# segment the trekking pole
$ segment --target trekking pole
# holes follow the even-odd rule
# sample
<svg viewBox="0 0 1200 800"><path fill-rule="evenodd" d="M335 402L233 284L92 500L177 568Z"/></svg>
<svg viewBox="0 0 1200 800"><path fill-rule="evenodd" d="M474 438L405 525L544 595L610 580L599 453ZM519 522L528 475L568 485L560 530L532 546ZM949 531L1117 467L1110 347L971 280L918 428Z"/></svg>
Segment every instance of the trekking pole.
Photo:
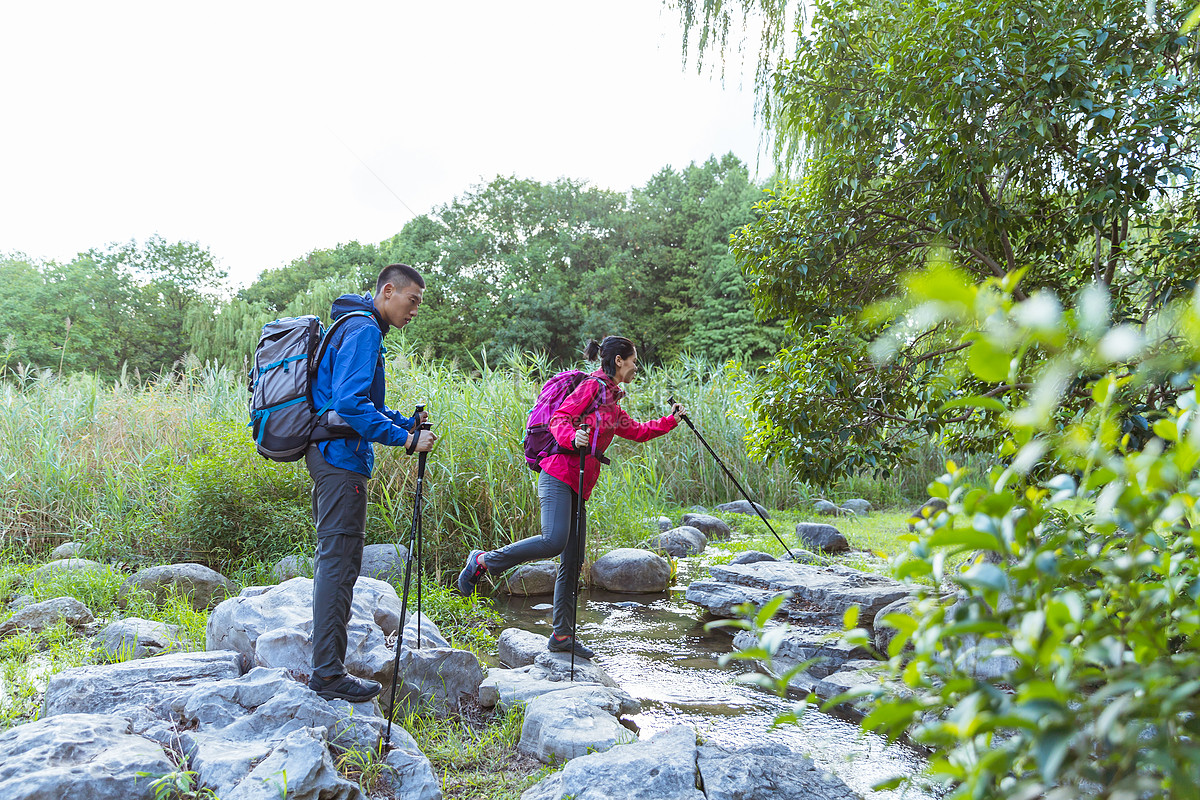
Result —
<svg viewBox="0 0 1200 800"><path fill-rule="evenodd" d="M385 742L390 742L390 735L397 689L398 671L401 655L412 569L413 553L419 546L419 534L421 523L422 491L427 452L420 452L418 460L418 469L414 500L414 513L406 556L401 610L394 662L386 732L382 732L378 748L379 756L383 755ZM418 619L417 644L420 649L420 576L418 573ZM420 430L428 430L428 422L420 425ZM418 413L423 410L424 406L417 406Z"/></svg>
<svg viewBox="0 0 1200 800"><path fill-rule="evenodd" d="M704 446L747 501L779 542L783 545L789 556L794 562L796 557L784 541L774 529L754 501L750 498L748 494L700 433L687 415L681 413L680 416ZM676 402L671 395L667 401L672 407Z"/></svg>
<svg viewBox="0 0 1200 800"><path fill-rule="evenodd" d="M577 640L578 586L583 560L583 494L585 467L585 463L587 448L583 446L580 450L579 467L579 476L575 525L576 546L578 550L575 567L576 575L572 584L573 602L573 612L571 624L571 663L570 682L574 681L575 652ZM589 426L585 425L580 429L587 431Z"/></svg>

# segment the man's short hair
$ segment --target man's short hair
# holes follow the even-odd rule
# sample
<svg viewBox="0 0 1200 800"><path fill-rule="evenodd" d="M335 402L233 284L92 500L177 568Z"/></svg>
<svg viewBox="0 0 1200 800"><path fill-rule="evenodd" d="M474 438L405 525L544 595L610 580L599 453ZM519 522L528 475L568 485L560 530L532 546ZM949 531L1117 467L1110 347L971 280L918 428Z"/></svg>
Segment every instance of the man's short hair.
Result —
<svg viewBox="0 0 1200 800"><path fill-rule="evenodd" d="M423 289L426 287L422 275L409 265L397 263L384 267L379 274L376 284L376 296L380 293L385 285L390 283L397 289L401 289L409 285L416 285Z"/></svg>

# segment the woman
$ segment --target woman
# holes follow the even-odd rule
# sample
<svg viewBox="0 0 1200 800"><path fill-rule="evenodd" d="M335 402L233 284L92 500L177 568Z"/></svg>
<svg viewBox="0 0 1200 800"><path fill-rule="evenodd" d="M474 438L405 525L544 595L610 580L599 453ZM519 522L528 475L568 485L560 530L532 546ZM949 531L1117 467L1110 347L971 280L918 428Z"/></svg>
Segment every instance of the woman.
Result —
<svg viewBox="0 0 1200 800"><path fill-rule="evenodd" d="M539 461L538 493L541 510L542 535L530 537L493 551L471 551L457 584L461 594L469 595L486 571L497 575L519 564L560 555L553 605L553 634L548 642L550 651L569 652L589 660L595 652L573 639L575 609L573 591L579 576L585 536L572 536L580 486L579 449L587 448L582 485L582 499L587 501L598 478L603 453L615 435L641 442L663 435L677 427L678 417L686 412L680 404L674 404L671 415L646 423L635 422L618 404L624 393L618 386L632 381L638 369L636 348L630 340L610 335L600 343L590 342L584 354L588 361L600 358L601 368L582 381L552 415L549 426L552 436L565 452L548 455ZM586 532L586 512L581 530Z"/></svg>

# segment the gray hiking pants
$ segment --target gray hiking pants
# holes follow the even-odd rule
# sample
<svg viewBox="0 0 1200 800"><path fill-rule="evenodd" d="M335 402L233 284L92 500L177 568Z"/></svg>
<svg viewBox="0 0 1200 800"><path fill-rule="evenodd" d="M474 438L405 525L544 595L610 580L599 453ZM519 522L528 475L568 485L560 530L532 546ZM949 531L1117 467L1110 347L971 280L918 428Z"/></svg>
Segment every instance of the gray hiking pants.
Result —
<svg viewBox="0 0 1200 800"><path fill-rule="evenodd" d="M354 585L359 575L364 545L367 504L366 475L328 465L315 443L306 450L306 465L314 482L312 493L313 513L317 531L317 542L313 588L313 675L327 681L346 673L344 662L347 646L347 627L350 619Z"/></svg>
<svg viewBox="0 0 1200 800"><path fill-rule="evenodd" d="M575 627L575 589L579 577L586 534L586 507L584 505L581 536L572 535L575 524L577 494L569 485L543 471L538 478L538 494L541 510L541 535L527 538L485 554L484 558L489 572L496 574L523 563L560 556L553 602L553 630L560 636L570 635Z"/></svg>

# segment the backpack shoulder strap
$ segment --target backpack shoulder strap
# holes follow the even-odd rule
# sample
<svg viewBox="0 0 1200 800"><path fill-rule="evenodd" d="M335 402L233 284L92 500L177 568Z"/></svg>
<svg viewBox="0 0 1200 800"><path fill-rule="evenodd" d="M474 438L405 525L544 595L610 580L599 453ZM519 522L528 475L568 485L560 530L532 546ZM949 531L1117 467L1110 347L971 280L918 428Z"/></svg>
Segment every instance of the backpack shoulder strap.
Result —
<svg viewBox="0 0 1200 800"><path fill-rule="evenodd" d="M311 371L315 373L319 367L335 330L340 327L342 323L353 317L369 317L374 324L374 316L371 312L362 310L356 310L347 312L333 320L322 336L313 364L311 366Z"/></svg>

